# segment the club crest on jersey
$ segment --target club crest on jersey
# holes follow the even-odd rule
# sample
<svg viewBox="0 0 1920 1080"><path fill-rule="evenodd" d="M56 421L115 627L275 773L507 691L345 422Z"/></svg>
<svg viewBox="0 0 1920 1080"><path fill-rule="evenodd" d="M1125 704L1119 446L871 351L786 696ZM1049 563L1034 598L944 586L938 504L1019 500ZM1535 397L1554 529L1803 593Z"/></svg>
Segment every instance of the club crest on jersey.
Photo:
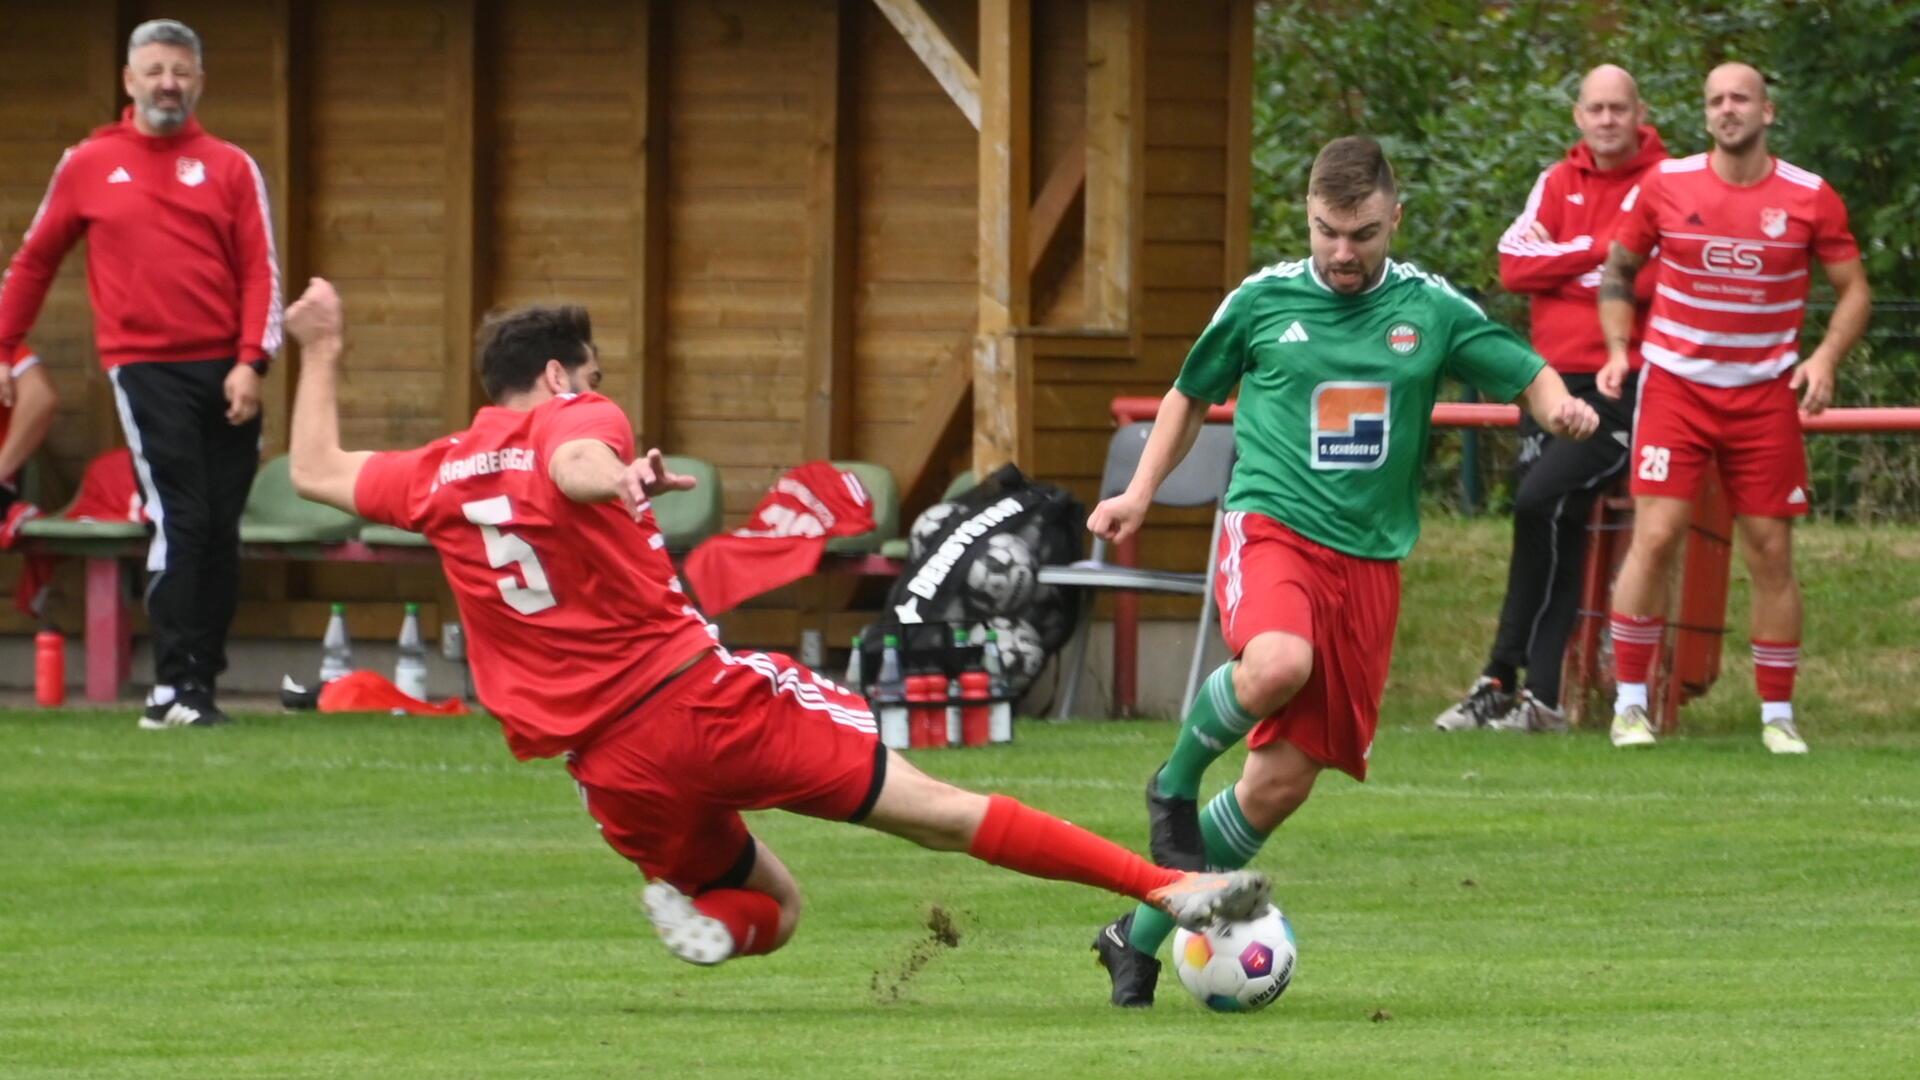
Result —
<svg viewBox="0 0 1920 1080"><path fill-rule="evenodd" d="M180 182L190 187L196 187L203 183L206 178L205 166L202 161L193 158L181 157L176 160L176 176Z"/></svg>
<svg viewBox="0 0 1920 1080"><path fill-rule="evenodd" d="M1340 381L1322 383L1313 390L1310 409L1311 467L1317 470L1368 470L1380 467L1387 459L1389 428L1390 385L1386 383Z"/></svg>
<svg viewBox="0 0 1920 1080"><path fill-rule="evenodd" d="M1788 217L1785 209L1773 208L1763 208L1760 212L1761 231L1770 238L1777 239L1784 235L1788 226Z"/></svg>
<svg viewBox="0 0 1920 1080"><path fill-rule="evenodd" d="M1420 345L1420 336L1416 327L1409 323L1402 322L1391 325L1386 335L1388 347L1397 354L1404 355L1412 354Z"/></svg>

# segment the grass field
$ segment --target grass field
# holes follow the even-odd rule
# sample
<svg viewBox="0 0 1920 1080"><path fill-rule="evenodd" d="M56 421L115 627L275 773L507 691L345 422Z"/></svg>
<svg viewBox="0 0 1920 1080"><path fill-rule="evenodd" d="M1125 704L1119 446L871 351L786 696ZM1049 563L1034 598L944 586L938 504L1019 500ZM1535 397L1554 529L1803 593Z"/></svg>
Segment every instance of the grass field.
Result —
<svg viewBox="0 0 1920 1080"><path fill-rule="evenodd" d="M1203 1014L1167 975L1155 1011L1112 1011L1086 942L1121 906L1084 888L1033 882L859 830L768 814L754 822L809 888L809 915L793 945L776 956L701 971L669 959L638 914L633 873L599 841L557 763L514 764L489 721L260 715L222 731L141 734L126 713L0 713L0 1077L244 1077L1591 1076L1910 1076L1920 1057L1920 563L1912 534L1808 529L1807 759L1773 759L1758 746L1746 661L1730 654L1725 684L1689 716L1692 733L1634 756L1610 750L1602 737L1438 736L1427 720L1470 676L1491 625L1503 533L1496 525L1440 523L1411 565L1394 688L1367 785L1332 777L1261 856L1302 939L1300 977L1277 1007L1249 1018ZM1165 723L1023 724L1015 747L922 756L938 775L1011 793L1132 844L1143 840L1138 786L1172 736ZM959 924L958 946L935 945L925 923L936 905Z"/></svg>

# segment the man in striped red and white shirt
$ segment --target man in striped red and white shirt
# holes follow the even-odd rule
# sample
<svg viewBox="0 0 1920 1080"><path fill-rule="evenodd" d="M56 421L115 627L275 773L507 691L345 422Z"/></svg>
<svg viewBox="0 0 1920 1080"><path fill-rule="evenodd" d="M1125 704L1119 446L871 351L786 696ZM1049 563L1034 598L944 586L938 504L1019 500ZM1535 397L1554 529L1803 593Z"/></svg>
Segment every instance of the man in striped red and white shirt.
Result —
<svg viewBox="0 0 1920 1080"><path fill-rule="evenodd" d="M1823 411L1832 398L1835 367L1865 331L1870 308L1869 285L1841 198L1819 176L1769 155L1765 137L1775 113L1761 73L1742 63L1716 67L1705 82L1706 121L1714 146L1709 153L1663 162L1627 198L1600 285L1600 319L1610 359L1598 378L1601 391L1618 397L1628 372L1635 272L1658 246L1655 294L1640 347L1643 361L1631 464L1636 513L1631 546L1615 587L1612 630L1619 688L1611 739L1616 746L1649 745L1655 740L1647 716L1647 670L1663 633L1669 568L1689 525L1691 502L1708 467L1715 465L1736 521L1753 586L1751 634L1765 745L1775 753L1805 753L1790 704L1802 626L1801 598L1791 559L1792 520L1809 508L1807 462L1798 418ZM1800 339L1812 260L1818 259L1837 293L1836 305L1823 341L1807 355Z"/></svg>
<svg viewBox="0 0 1920 1080"><path fill-rule="evenodd" d="M6 367L15 360L65 254L84 237L96 346L115 392L119 414L155 532L146 563L151 576L145 594L155 657L154 688L139 723L149 730L211 725L226 719L214 702L215 681L226 667L225 642L237 602L239 579L238 523L259 461L261 382L281 341L281 298L265 186L257 163L239 147L208 134L192 115L205 85L200 39L182 23L161 19L140 24L130 37L122 84L132 101L120 122L99 128L64 154L0 286L0 403L10 399Z"/></svg>

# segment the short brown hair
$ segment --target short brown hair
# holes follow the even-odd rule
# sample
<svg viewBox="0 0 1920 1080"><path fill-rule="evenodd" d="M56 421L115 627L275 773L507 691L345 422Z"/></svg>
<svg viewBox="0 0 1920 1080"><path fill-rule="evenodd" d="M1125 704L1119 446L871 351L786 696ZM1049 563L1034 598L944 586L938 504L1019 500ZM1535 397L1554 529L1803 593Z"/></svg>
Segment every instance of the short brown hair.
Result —
<svg viewBox="0 0 1920 1080"><path fill-rule="evenodd" d="M1308 189L1309 196L1318 196L1335 209L1351 210L1377 192L1384 192L1392 201L1397 195L1397 187L1392 168L1381 146L1371 137L1355 135L1334 139L1321 149L1313 162Z"/></svg>
<svg viewBox="0 0 1920 1080"><path fill-rule="evenodd" d="M548 360L559 360L570 373L593 357L591 322L586 308L575 305L556 306L533 306L487 315L479 331L477 345L479 374L488 399L497 403L507 394L528 390L536 383Z"/></svg>

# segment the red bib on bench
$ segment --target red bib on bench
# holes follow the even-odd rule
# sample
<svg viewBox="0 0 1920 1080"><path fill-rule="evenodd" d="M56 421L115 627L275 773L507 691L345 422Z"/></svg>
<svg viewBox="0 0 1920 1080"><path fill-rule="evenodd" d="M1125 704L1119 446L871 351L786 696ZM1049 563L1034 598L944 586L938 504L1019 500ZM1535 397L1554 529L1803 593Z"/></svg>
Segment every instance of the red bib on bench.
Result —
<svg viewBox="0 0 1920 1080"><path fill-rule="evenodd" d="M708 616L729 611L741 602L807 576L815 570L830 538L870 532L875 526L871 497L855 475L838 469L827 461L813 461L794 468L781 475L744 527L707 539L688 555L683 574Z"/></svg>

